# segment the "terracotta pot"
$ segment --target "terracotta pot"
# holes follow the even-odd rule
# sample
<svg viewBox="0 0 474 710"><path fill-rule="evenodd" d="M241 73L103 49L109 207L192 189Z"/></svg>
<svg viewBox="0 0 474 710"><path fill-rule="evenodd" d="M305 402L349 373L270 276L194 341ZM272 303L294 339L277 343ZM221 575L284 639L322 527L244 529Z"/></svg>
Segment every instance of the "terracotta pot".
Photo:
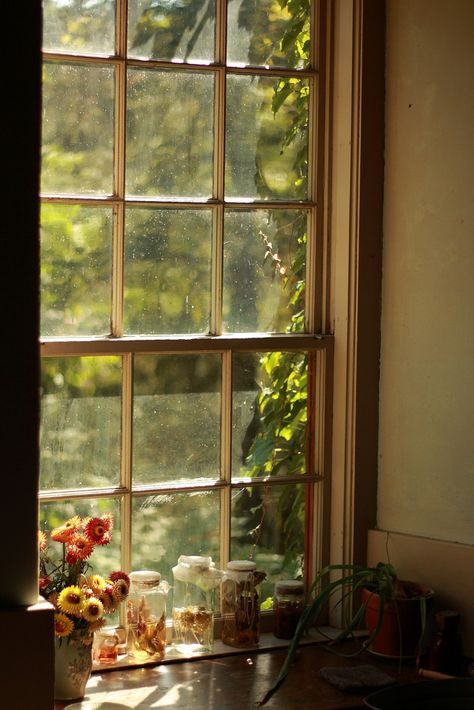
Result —
<svg viewBox="0 0 474 710"><path fill-rule="evenodd" d="M369 647L369 651L376 654L392 658L413 658L417 656L419 643L422 631L422 616L420 599L416 597L385 601L382 623L378 634ZM362 601L366 606L366 623L370 634L375 630L379 613L380 601L380 595L366 589L362 589ZM420 587L427 604L433 595L433 591L427 587Z"/></svg>

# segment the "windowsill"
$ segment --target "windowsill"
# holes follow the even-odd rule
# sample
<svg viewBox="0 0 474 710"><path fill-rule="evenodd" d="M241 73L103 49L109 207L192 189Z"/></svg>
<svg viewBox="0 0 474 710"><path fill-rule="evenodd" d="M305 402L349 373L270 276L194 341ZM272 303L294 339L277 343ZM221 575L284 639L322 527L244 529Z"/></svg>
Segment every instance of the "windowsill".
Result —
<svg viewBox="0 0 474 710"><path fill-rule="evenodd" d="M261 633L259 647L249 647L237 648L226 645L219 639L214 640L213 652L196 655L185 655L179 652L171 645L167 646L164 660L138 660L126 654L120 655L114 664L101 664L94 661L92 672L103 672L136 668L140 668L179 662L206 660L248 653L256 653L288 648L290 641L279 639L270 633ZM306 636L300 642L301 646L322 642L335 639L340 631L332 627L320 627L320 631L311 628Z"/></svg>
<svg viewBox="0 0 474 710"><path fill-rule="evenodd" d="M285 643L263 633L259 649L231 649L216 643L214 654L189 659L167 657L166 661L139 667L129 666L122 661L115 667L98 666L88 682L83 707L105 708L113 706L125 710L146 710L158 708L177 708L181 710L212 709L240 710L257 706L276 678L286 657ZM360 644L349 641L338 646L339 656L330 651L327 644L318 642L318 635L312 634L304 639L286 680L268 704L268 709L283 710L296 707L308 710L317 706L319 710L353 710L365 707L364 698L367 692L342 692L321 678L319 671L324 666L346 667L369 663L383 670L399 682L413 682L419 680L414 663L406 664L400 672L397 662L387 662L365 651L354 656ZM56 701L54 710L64 710L71 701ZM341 655L342 650L348 657Z"/></svg>

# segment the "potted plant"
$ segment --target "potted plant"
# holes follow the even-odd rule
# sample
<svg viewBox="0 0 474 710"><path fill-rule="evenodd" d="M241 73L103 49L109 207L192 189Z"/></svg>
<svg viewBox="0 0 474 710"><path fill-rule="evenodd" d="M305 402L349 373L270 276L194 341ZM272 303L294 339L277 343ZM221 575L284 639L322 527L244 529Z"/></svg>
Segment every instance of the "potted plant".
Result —
<svg viewBox="0 0 474 710"><path fill-rule="evenodd" d="M392 565L380 562L374 567L345 564L328 565L317 574L308 595L308 600L289 647L287 655L277 678L260 703L264 706L285 680L302 636L316 621L318 616L334 595L338 595L338 603L346 602L356 595L356 601L362 600L354 614L349 618L341 632L335 641L342 641L353 635L354 631L365 621L370 632L356 653L367 649L383 655L400 658L413 653L413 631L415 631L417 645L424 632L427 612L427 600L433 596L433 591L427 587L399 580ZM382 631L384 636L394 635L388 646L376 643ZM405 612L403 603L408 601L413 605L409 610L415 614ZM336 579L330 579L335 572L339 575ZM408 629L404 629L404 624L408 622Z"/></svg>

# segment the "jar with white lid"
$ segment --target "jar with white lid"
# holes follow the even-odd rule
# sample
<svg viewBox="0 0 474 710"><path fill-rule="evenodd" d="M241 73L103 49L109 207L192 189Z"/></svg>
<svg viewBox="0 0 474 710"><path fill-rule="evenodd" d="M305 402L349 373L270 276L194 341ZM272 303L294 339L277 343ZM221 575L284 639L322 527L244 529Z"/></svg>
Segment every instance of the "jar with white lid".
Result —
<svg viewBox="0 0 474 710"><path fill-rule="evenodd" d="M188 656L212 651L214 630L214 614L216 607L216 597L222 576L221 570L217 569L211 558L206 556L181 555L178 560L178 564L173 569L173 609L172 613L173 623L173 645L177 651Z"/></svg>
<svg viewBox="0 0 474 710"><path fill-rule="evenodd" d="M255 562L248 560L233 560L228 563L222 581L221 588L222 642L227 645L240 648L254 647L258 646L259 640L260 604L258 586L266 577L266 572L257 571Z"/></svg>
<svg viewBox="0 0 474 710"><path fill-rule="evenodd" d="M286 639L291 639L294 634L305 605L304 583L299 580L282 580L275 583L275 589L273 606L274 614L274 634L277 638Z"/></svg>
<svg viewBox="0 0 474 710"><path fill-rule="evenodd" d="M161 581L161 576L158 572L149 570L130 572L130 589L127 601L127 649L130 656L142 660L148 659L155 660L161 660L165 657L166 641L166 600L169 587L167 581Z"/></svg>

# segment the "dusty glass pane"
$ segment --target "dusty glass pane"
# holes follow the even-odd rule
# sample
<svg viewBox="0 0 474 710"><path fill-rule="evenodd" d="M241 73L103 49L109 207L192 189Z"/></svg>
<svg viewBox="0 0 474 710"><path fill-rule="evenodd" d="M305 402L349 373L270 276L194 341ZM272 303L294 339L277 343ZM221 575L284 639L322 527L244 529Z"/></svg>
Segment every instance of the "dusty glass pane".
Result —
<svg viewBox="0 0 474 710"><path fill-rule="evenodd" d="M231 557L235 559L254 559L258 568L267 572L267 578L261 586L261 602L273 595L275 581L279 579L294 579L302 577L304 561L305 498L308 486L302 484L285 484L287 485L245 487L233 489L231 516Z"/></svg>
<svg viewBox="0 0 474 710"><path fill-rule="evenodd" d="M212 215L210 211L198 210L142 208L131 208L126 211L125 240L125 329L127 333L137 334L184 333L205 333L209 331L210 297L210 273L212 226Z"/></svg>
<svg viewBox="0 0 474 710"><path fill-rule="evenodd" d="M133 476L135 484L169 481L176 482L188 479L215 479L219 477L220 450L219 446L221 397L220 392L221 362L220 354L188 355L136 356L134 372L133 451Z"/></svg>
<svg viewBox="0 0 474 710"><path fill-rule="evenodd" d="M112 211L106 208L86 207L76 205L43 204L41 210L41 334L45 336L106 335L110 328L111 306L111 273Z"/></svg>
<svg viewBox="0 0 474 710"><path fill-rule="evenodd" d="M43 48L47 51L102 54L114 54L114 46L115 0L43 0Z"/></svg>
<svg viewBox="0 0 474 710"><path fill-rule="evenodd" d="M119 481L120 462L121 406L121 359L116 356L99 357L47 358L41 359L41 415L40 438L40 489L63 489L117 485Z"/></svg>
<svg viewBox="0 0 474 710"><path fill-rule="evenodd" d="M295 2L275 2L275 0L229 0L227 4L228 8L228 44L227 51L228 63L232 65L277 66L300 68L307 67L309 60L310 26L310 0L299 0Z"/></svg>
<svg viewBox="0 0 474 710"><path fill-rule="evenodd" d="M232 474L233 480L243 477L261 477L302 474L306 472L307 422L307 355L299 352L272 352L268 353L241 353L233 355L233 373Z"/></svg>
<svg viewBox="0 0 474 710"><path fill-rule="evenodd" d="M96 545L90 559L93 569L93 573L100 574L107 576L113 571L122 570L120 556L121 544L120 500L116 498L89 498L87 499L69 499L60 501L40 502L40 509L39 526L41 530L49 532L76 515L82 518L91 517L100 517L108 512L113 514L113 525L111 542L105 546ZM62 544L53 541L50 546L50 550L57 559L62 549ZM111 621L112 617L107 615L107 622Z"/></svg>
<svg viewBox="0 0 474 710"><path fill-rule="evenodd" d="M234 198L272 199L307 199L307 154L308 84L307 80L290 77L279 79L244 76L227 76L226 164L226 196Z"/></svg>
<svg viewBox="0 0 474 710"><path fill-rule="evenodd" d="M133 70L129 70L127 113L127 146L126 191L132 195L151 195L165 197L210 197L212 193L213 153L213 74L151 70Z"/></svg>
<svg viewBox="0 0 474 710"><path fill-rule="evenodd" d="M112 193L113 137L113 106L114 72L110 67L46 62L44 66L43 85L42 154L41 190L45 193L106 195Z"/></svg>
<svg viewBox="0 0 474 710"><path fill-rule="evenodd" d="M186 0L179 2L172 2L148 0L129 0L128 56L133 57L208 63L214 60L215 12L215 0Z"/></svg>
<svg viewBox="0 0 474 710"><path fill-rule="evenodd" d="M172 568L177 562L180 555L195 555L210 556L219 567L219 549L220 494L216 491L195 491L175 493L158 493L154 495L134 497L132 503L132 570L149 569L158 571L171 584L173 583ZM172 592L169 593L168 610L172 605Z"/></svg>
<svg viewBox="0 0 474 710"><path fill-rule="evenodd" d="M226 332L297 332L304 330L304 293L307 214L302 210L226 210L224 218L224 278L223 301L223 327Z"/></svg>

